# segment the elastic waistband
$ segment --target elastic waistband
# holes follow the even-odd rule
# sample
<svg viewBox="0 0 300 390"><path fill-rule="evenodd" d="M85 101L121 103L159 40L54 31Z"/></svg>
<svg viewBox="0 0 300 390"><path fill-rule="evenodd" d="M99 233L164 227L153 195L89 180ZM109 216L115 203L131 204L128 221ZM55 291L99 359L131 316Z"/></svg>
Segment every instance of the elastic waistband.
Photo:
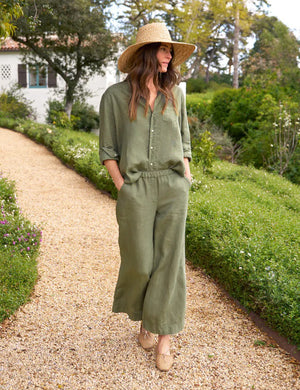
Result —
<svg viewBox="0 0 300 390"><path fill-rule="evenodd" d="M172 169L165 169L165 170L147 171L142 171L141 173L141 177L145 177L147 178L163 176L169 175L174 173L176 172Z"/></svg>

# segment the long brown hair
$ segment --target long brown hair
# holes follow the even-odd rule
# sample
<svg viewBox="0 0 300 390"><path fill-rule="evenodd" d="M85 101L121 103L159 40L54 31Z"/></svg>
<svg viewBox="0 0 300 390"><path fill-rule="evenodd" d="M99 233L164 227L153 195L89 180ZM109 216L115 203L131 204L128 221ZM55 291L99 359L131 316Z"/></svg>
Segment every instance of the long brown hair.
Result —
<svg viewBox="0 0 300 390"><path fill-rule="evenodd" d="M175 99L172 90L175 85L179 83L180 75L178 71L174 67L173 69L172 61L174 53L171 49L172 58L169 63L167 72L159 72L159 63L156 56L158 50L161 45L159 42L145 45L136 52L127 79L130 83L131 87L131 98L129 104L129 116L130 120L135 120L137 113L137 107L141 98L146 98L145 113L146 117L149 108L150 92L147 85L149 78L153 79L154 86L165 96L165 103L161 114L163 114L170 99L175 111L177 114L177 109Z"/></svg>

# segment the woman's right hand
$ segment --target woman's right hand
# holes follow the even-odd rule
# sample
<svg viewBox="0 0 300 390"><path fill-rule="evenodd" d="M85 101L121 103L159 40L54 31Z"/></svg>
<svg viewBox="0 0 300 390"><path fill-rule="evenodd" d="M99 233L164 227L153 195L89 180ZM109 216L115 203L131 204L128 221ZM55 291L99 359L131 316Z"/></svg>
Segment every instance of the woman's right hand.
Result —
<svg viewBox="0 0 300 390"><path fill-rule="evenodd" d="M105 160L104 163L118 191L120 191L120 190L124 183L124 179L121 174L117 163L115 160Z"/></svg>
<svg viewBox="0 0 300 390"><path fill-rule="evenodd" d="M122 180L121 180L116 183L115 184L118 191L120 191L122 187L124 184L124 180L122 177Z"/></svg>

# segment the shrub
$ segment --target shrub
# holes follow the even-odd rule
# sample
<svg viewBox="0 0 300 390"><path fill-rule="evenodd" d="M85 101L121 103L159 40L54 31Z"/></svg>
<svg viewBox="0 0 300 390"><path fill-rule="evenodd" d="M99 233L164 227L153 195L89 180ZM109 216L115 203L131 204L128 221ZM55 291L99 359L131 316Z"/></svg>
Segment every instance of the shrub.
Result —
<svg viewBox="0 0 300 390"><path fill-rule="evenodd" d="M193 161L195 165L201 165L203 173L207 172L213 165L213 161L215 157L215 142L212 140L210 132L206 130L196 138L193 138L192 141Z"/></svg>
<svg viewBox="0 0 300 390"><path fill-rule="evenodd" d="M205 78L201 77L197 78L192 78L188 79L186 84L187 88L187 92L188 94L197 93L202 93L208 91L206 90L211 90L215 91L217 90L226 88L231 87L232 83L232 76L223 74L212 74L211 73L209 82L206 82Z"/></svg>
<svg viewBox="0 0 300 390"><path fill-rule="evenodd" d="M241 89L237 90L227 89L222 91L216 92L211 104L211 108L212 120L217 126L221 127L236 141L238 141L246 135L250 129L255 126L255 122L259 113L259 108L261 104L262 94L256 91Z"/></svg>
<svg viewBox="0 0 300 390"><path fill-rule="evenodd" d="M26 302L33 288L37 278L37 268L36 259L41 238L41 233L39 229L33 225L21 215L16 202L14 185L0 175L0 200L1 204L0 219L0 322L11 315L19 306Z"/></svg>
<svg viewBox="0 0 300 390"><path fill-rule="evenodd" d="M13 118L9 116L6 112L0 111L0 125L3 127L10 129L15 129L17 126L19 122L18 119Z"/></svg>
<svg viewBox="0 0 300 390"><path fill-rule="evenodd" d="M7 91L0 94L0 111L5 115L9 117L14 119L19 118L25 119L26 118L33 117L33 110L30 103L22 94L20 89L16 87L12 87L11 89Z"/></svg>
<svg viewBox="0 0 300 390"><path fill-rule="evenodd" d="M70 128L75 130L79 130L83 131L88 132L99 127L99 116L93 107L84 102L76 101L73 105L70 120L64 110L64 104L56 100L48 101L47 119L47 123L56 125L56 126L64 128Z"/></svg>
<svg viewBox="0 0 300 390"><path fill-rule="evenodd" d="M186 86L186 90L187 94L197 93L201 93L205 91L207 89L207 85L204 79L203 78L199 78L195 79L196 78L191 78L187 80Z"/></svg>
<svg viewBox="0 0 300 390"><path fill-rule="evenodd" d="M191 136L194 137L198 137L203 131L204 124L209 121L210 115L210 104L211 94L191 94L186 96L186 102L187 112Z"/></svg>

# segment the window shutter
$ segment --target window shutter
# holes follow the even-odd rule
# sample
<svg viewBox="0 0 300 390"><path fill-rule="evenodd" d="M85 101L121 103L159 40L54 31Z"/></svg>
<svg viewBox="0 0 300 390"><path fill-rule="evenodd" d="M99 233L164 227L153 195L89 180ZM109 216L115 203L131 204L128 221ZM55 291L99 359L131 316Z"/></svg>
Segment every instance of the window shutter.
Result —
<svg viewBox="0 0 300 390"><path fill-rule="evenodd" d="M57 73L50 67L48 67L48 87L50 88L57 87Z"/></svg>
<svg viewBox="0 0 300 390"><path fill-rule="evenodd" d="M18 64L18 83L20 87L26 88L27 86L27 80L26 69L26 65L24 64Z"/></svg>

